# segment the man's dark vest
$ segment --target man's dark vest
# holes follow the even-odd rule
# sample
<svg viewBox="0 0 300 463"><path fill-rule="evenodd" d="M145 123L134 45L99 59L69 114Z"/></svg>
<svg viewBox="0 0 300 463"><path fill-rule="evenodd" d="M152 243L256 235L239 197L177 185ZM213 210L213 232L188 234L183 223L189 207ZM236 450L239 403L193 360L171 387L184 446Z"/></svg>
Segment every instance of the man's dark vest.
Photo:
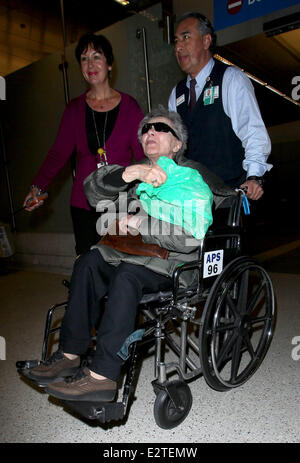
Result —
<svg viewBox="0 0 300 463"><path fill-rule="evenodd" d="M177 111L181 116L188 130L189 136L188 149L186 155L189 158L200 162L220 177L227 184L233 187L239 186L246 179L246 173L242 166L242 162L244 159L244 151L241 141L235 134L232 128L231 120L224 112L222 101L222 83L224 73L228 66L219 61L215 61L214 66L201 94L192 112L190 112L188 107L189 95L189 90L186 85L186 79L179 82L176 88L176 99L184 95L184 102L177 106ZM219 97L214 99L212 104L204 105L203 99L205 90L211 86L219 86Z"/></svg>

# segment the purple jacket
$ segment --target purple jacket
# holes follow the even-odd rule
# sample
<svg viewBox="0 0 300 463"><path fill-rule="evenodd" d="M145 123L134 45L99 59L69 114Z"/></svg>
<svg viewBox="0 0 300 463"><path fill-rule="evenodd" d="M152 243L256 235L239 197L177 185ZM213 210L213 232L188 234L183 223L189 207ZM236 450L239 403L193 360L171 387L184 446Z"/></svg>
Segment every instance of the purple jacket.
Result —
<svg viewBox="0 0 300 463"><path fill-rule="evenodd" d="M88 147L86 132L85 116L86 106L85 98L87 91L85 93L74 99L67 105L63 114L58 133L53 145L46 157L32 183L45 190L71 156L72 152L76 147L77 158L76 173L73 184L70 202L72 206L89 210L90 208L85 196L83 188L83 181L90 173L97 169L97 160L95 155L91 153ZM120 108L116 122L112 132L106 143L106 151L109 164L115 164L126 166L130 164L133 156L137 161L144 157L144 154L140 143L137 137L138 126L143 116L142 110L134 98L127 94L120 92L121 96Z"/></svg>

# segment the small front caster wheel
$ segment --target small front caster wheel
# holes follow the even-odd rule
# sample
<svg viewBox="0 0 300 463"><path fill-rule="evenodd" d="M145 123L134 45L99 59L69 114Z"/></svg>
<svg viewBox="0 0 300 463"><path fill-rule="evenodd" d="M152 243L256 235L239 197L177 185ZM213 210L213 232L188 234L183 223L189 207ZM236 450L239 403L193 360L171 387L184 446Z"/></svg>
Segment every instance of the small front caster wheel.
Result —
<svg viewBox="0 0 300 463"><path fill-rule="evenodd" d="M169 387L175 387L178 395L179 402L176 407L175 404L170 396L167 391L163 390L159 391L156 398L154 405L154 417L156 422L158 426L164 429L171 429L177 426L184 421L188 414L191 408L192 404L192 397L191 392L189 386L185 382L178 380L169 383Z"/></svg>

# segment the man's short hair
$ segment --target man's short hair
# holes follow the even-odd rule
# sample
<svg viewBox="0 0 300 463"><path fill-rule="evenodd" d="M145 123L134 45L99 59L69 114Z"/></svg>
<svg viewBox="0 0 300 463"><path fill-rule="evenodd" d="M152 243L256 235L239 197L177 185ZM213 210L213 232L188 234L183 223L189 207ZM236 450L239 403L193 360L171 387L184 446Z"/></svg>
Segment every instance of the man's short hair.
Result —
<svg viewBox="0 0 300 463"><path fill-rule="evenodd" d="M197 19L199 24L198 27L199 32L201 36L208 34L210 34L212 39L211 42L209 49L212 55L215 52L217 39L214 29L211 23L207 17L202 14L198 12L185 12L180 18L177 23L178 26L182 21L183 21L189 18L193 18Z"/></svg>

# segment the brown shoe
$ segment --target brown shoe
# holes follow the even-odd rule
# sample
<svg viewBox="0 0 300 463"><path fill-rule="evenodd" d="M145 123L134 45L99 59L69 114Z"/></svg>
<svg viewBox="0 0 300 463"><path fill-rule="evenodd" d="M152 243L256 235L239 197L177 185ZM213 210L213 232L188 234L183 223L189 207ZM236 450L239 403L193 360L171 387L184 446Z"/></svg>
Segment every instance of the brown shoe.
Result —
<svg viewBox="0 0 300 463"><path fill-rule="evenodd" d="M80 365L80 357L73 360L71 360L64 356L63 352L60 349L51 355L47 361L43 362L39 365L31 369L27 373L27 377L38 383L40 386L44 386L49 383L58 382L62 381L65 377L74 375L78 369Z"/></svg>
<svg viewBox="0 0 300 463"><path fill-rule="evenodd" d="M75 376L58 383L51 385L46 388L46 392L52 396L63 400L80 401L106 401L108 402L113 400L115 396L117 388L117 383L109 379L100 380L92 377L89 368L84 368L79 370Z"/></svg>

